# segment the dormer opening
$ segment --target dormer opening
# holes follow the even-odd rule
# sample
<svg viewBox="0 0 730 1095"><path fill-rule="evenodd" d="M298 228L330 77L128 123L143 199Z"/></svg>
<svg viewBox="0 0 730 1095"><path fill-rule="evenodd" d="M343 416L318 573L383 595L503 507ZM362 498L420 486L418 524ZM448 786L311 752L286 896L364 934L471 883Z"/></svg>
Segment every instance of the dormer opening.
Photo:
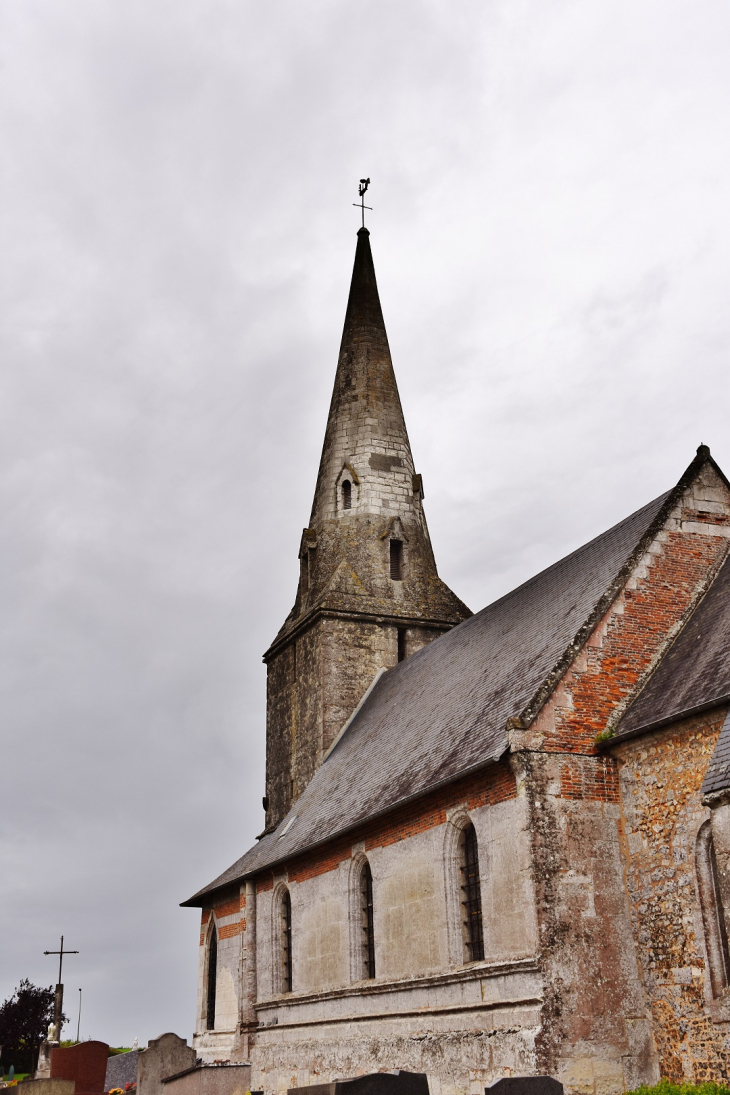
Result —
<svg viewBox="0 0 730 1095"><path fill-rule="evenodd" d="M352 508L352 485L349 479L344 479L341 485L342 503L342 507L344 510L348 510Z"/></svg>
<svg viewBox="0 0 730 1095"><path fill-rule="evenodd" d="M390 579L398 581L402 580L403 542L397 539L390 539Z"/></svg>

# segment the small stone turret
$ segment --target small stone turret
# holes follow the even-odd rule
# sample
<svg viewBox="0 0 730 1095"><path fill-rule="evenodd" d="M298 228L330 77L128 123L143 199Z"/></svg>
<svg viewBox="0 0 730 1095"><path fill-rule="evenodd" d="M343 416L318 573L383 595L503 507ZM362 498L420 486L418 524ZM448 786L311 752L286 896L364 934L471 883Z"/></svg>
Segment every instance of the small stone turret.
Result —
<svg viewBox="0 0 730 1095"><path fill-rule="evenodd" d="M424 514L422 477L416 474L392 364L378 293L367 228L360 228L337 371L310 520L300 543L300 578L294 608L264 658L268 666L267 765L267 829L276 825L309 781L333 741L362 698L379 668L393 665L472 614L438 577Z"/></svg>

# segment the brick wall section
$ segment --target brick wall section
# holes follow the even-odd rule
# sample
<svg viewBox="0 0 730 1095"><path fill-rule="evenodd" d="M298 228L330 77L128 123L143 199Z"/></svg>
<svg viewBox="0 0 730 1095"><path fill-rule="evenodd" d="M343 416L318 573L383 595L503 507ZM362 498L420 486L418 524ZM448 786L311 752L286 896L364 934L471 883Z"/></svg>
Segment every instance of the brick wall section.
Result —
<svg viewBox="0 0 730 1095"><path fill-rule="evenodd" d="M565 702L556 707L554 729L545 745L549 750L581 753L594 753L596 736L603 731L616 707L627 699L666 643L669 634L691 606L712 572L724 557L728 542L725 536L692 535L679 531L667 532L660 551L652 556L644 578L638 580L635 589L627 588L611 608L581 657L565 677L562 688Z"/></svg>
<svg viewBox="0 0 730 1095"><path fill-rule="evenodd" d="M568 755L562 759L560 767L560 796L567 799L581 799L615 803L619 801L618 767L614 759L608 755L596 758L577 755Z"/></svg>
<svg viewBox="0 0 730 1095"><path fill-rule="evenodd" d="M701 912L698 901L695 868L695 843L699 827L710 814L702 804L700 788L726 712L724 709L680 722L674 726L614 746L619 763L625 830L626 881L637 948L650 1004L662 1075L673 1081L726 1082L730 1074L730 1032L727 1024L714 1024L708 1010L709 990Z"/></svg>
<svg viewBox="0 0 730 1095"><path fill-rule="evenodd" d="M336 869L345 860L351 858L353 844L363 843L366 851L391 845L446 823L447 811L463 805L469 810L514 798L516 794L515 776L506 764L495 764L442 788L430 795L406 805L382 818L366 824L346 836L308 854L297 858L289 864L287 876L290 881L301 882ZM257 879L257 892L265 892L273 887L273 875L269 874Z"/></svg>

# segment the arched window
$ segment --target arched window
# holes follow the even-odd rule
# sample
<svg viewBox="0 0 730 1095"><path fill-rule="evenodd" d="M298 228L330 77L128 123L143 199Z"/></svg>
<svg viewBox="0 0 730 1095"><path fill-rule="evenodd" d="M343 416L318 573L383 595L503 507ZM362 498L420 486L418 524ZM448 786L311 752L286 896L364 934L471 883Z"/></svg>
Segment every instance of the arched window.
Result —
<svg viewBox="0 0 730 1095"><path fill-rule="evenodd" d="M707 820L698 831L696 856L698 885L706 945L712 994L716 998L723 994L729 983L730 967L730 958L723 905L719 883L718 871L711 826L711 821Z"/></svg>
<svg viewBox="0 0 730 1095"><path fill-rule="evenodd" d="M373 880L369 864L366 860L362 868L360 889L361 895L361 910L363 941L362 945L363 961L363 978L375 978L375 953L373 907Z"/></svg>
<svg viewBox="0 0 730 1095"><path fill-rule="evenodd" d="M214 923L209 936L208 949L207 988L206 1019L206 1030L215 1030L215 1017L217 970L217 931Z"/></svg>
<svg viewBox="0 0 730 1095"><path fill-rule="evenodd" d="M292 926L291 899L288 890L284 890L281 897L280 910L281 917L280 930L281 970L281 992L292 992Z"/></svg>
<svg viewBox="0 0 730 1095"><path fill-rule="evenodd" d="M341 489L342 493L342 503L343 509L350 509L352 502L352 489L350 480L345 479L342 483Z"/></svg>
<svg viewBox="0 0 730 1095"><path fill-rule="evenodd" d="M473 824L469 823L462 830L460 844L462 905L464 916L464 939L467 961L484 960L484 951L480 880L477 838Z"/></svg>
<svg viewBox="0 0 730 1095"><path fill-rule="evenodd" d="M403 545L402 540L390 539L390 578L394 580L402 580L402 565Z"/></svg>

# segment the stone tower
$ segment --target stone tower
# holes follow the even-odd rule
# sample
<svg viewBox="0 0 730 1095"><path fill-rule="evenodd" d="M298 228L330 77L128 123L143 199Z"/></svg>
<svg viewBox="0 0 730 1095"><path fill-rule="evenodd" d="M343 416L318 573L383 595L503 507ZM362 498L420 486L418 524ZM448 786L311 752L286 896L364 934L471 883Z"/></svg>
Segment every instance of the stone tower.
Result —
<svg viewBox="0 0 730 1095"><path fill-rule="evenodd" d="M416 474L392 364L378 292L367 228L360 228L338 364L310 520L300 543L300 576L295 605L264 658L268 668L266 800L268 829L275 827L301 793L381 668L390 667L472 614L438 576L424 515L422 478Z"/></svg>

